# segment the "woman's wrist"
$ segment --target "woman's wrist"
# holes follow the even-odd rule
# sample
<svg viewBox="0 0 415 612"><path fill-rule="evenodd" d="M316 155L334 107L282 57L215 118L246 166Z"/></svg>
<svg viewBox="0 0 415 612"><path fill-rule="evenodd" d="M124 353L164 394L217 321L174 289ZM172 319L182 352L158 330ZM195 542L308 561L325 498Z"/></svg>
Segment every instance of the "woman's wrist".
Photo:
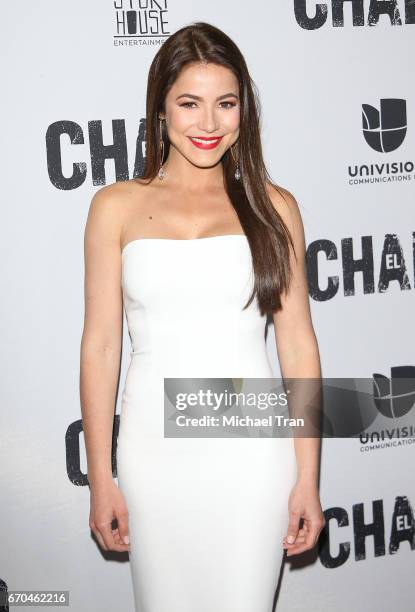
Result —
<svg viewBox="0 0 415 612"><path fill-rule="evenodd" d="M112 473L102 473L98 474L88 473L87 478L88 476L88 481L90 489L97 489L105 487L114 482Z"/></svg>
<svg viewBox="0 0 415 612"><path fill-rule="evenodd" d="M314 471L310 471L300 470L297 473L297 483L299 483L303 485L313 486L314 487L318 487L318 472Z"/></svg>

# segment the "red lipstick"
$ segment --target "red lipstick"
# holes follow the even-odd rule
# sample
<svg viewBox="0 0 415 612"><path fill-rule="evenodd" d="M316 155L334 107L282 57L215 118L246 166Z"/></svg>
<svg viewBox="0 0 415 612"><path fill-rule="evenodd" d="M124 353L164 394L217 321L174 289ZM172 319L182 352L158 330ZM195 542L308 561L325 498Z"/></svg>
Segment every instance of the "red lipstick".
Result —
<svg viewBox="0 0 415 612"><path fill-rule="evenodd" d="M191 142L197 147L204 150L209 150L214 149L220 142L223 136L217 137L203 137L188 137Z"/></svg>

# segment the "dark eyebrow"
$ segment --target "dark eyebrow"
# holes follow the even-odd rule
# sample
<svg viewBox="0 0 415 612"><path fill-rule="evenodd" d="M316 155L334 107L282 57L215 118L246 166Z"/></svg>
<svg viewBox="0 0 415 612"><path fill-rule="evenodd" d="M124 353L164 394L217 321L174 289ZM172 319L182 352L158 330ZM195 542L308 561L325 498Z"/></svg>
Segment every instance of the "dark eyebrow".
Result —
<svg viewBox="0 0 415 612"><path fill-rule="evenodd" d="M192 94L185 93L180 95L176 98L176 101L183 97L186 97L197 100L201 100L204 99L200 97ZM232 92L219 96L216 100L218 101L221 100L225 98L232 97L239 99L237 95Z"/></svg>

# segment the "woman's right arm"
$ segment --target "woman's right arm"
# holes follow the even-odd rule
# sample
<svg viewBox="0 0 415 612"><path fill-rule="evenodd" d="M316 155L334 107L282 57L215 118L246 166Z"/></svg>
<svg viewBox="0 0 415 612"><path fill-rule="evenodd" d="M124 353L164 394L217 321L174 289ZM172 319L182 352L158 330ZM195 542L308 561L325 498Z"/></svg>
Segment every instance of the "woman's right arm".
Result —
<svg viewBox="0 0 415 612"><path fill-rule="evenodd" d="M122 343L122 306L120 238L122 226L121 204L119 190L116 185L110 185L97 191L92 199L85 227L84 242L85 273L84 278L84 322L80 353L80 397L88 470L88 480L91 492L91 506L90 525L103 549L123 551L127 550L127 545L121 543L120 537L128 536L127 511L123 498L112 477L111 455L113 427ZM118 519L118 530L111 532L111 523L114 517Z"/></svg>

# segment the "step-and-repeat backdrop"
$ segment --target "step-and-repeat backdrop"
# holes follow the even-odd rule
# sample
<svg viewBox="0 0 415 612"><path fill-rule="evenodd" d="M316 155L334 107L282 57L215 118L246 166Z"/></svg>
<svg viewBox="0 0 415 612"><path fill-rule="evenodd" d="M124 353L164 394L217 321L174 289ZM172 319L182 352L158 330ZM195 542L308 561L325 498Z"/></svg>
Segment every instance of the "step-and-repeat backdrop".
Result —
<svg viewBox="0 0 415 612"><path fill-rule="evenodd" d="M11 590L69 590L71 610L134 610L128 556L101 552L88 527L89 499L79 397L79 349L83 323L83 233L90 200L100 186L131 177L142 170L145 153L144 129L146 78L153 56L170 34L193 21L207 21L223 29L240 46L261 96L263 147L272 179L295 194L302 214L306 238L311 307L325 377L381 378L390 385L390 421L353 439L324 439L322 448L321 500L328 524L316 551L286 561L277 611L358 612L412 609L415 537L414 430L400 429L393 408L403 399L393 392L395 379L415 368L413 315L415 243L414 190L415 168L415 91L413 75L415 5L411 0L371 1L262 0L258 2L115 0L64 3L48 1L7 3L2 12L2 209L1 256L2 268L1 363L2 373L0 585ZM124 382L130 347L124 320L124 347L120 386ZM266 337L275 372L279 372L273 332Z"/></svg>

